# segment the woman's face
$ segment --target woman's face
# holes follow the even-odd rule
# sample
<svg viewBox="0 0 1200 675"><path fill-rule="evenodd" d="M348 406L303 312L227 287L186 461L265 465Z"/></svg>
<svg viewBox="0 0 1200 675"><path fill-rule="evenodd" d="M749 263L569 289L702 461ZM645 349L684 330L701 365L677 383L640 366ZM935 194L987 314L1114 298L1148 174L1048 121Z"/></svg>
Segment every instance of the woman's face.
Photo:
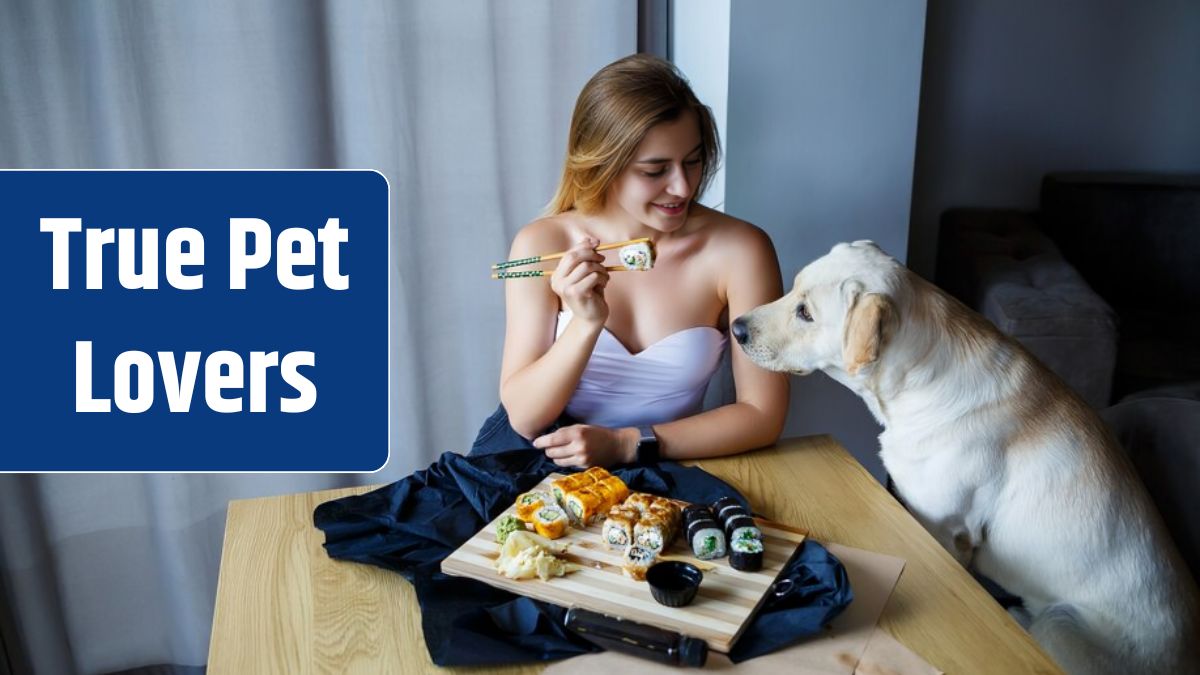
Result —
<svg viewBox="0 0 1200 675"><path fill-rule="evenodd" d="M663 232L672 232L681 228L686 221L689 205L695 194L702 172L702 146L696 114L689 109L675 120L658 124L650 128L639 145L629 164L613 183L608 194L608 211L628 216L644 225Z"/></svg>

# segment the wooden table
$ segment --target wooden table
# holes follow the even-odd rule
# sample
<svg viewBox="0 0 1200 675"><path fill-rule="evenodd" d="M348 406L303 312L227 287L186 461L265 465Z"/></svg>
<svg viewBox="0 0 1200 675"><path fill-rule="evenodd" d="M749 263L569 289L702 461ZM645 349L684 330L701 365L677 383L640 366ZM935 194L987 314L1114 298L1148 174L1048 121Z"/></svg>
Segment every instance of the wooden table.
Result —
<svg viewBox="0 0 1200 675"><path fill-rule="evenodd" d="M312 511L321 502L373 489L362 487L230 502L212 630L208 668L209 675L253 673L409 673L435 670L424 644L419 609L412 587L398 574L366 565L329 560L322 547L323 534L312 526ZM936 542L837 442L826 436L784 440L774 447L733 457L696 462L700 466L738 488L764 517L808 529L814 538L901 557L908 563L881 618L882 628L932 664L948 673L1049 673L1060 672L1038 646ZM510 673L540 672L540 665L500 669Z"/></svg>

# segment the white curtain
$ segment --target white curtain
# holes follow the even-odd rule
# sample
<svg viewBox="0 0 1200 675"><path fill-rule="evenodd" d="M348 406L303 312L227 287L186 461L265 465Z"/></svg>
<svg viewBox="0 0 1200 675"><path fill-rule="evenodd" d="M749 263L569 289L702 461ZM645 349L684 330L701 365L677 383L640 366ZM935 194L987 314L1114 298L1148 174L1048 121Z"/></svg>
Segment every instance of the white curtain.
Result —
<svg viewBox="0 0 1200 675"><path fill-rule="evenodd" d="M187 2L72 2L13 0L0 3L0 166L11 168L360 168L381 170L390 182L392 217L390 462L373 475L0 475L0 632L17 668L42 673L105 672L159 664L205 664L228 500L398 479L448 450L465 450L497 399L503 320L502 291L487 275L488 264L505 257L512 235L549 200L561 165L570 112L577 91L597 68L636 49L637 0L466 2L297 2L290 0ZM55 448L4 448L1 452L53 452ZM96 453L121 440L100 438Z"/></svg>

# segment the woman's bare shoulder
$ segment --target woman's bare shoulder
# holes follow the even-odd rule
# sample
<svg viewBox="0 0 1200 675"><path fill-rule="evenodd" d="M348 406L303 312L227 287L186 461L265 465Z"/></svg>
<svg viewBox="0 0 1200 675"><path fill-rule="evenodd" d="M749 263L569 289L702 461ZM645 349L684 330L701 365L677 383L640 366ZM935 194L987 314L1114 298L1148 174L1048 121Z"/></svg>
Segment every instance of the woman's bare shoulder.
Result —
<svg viewBox="0 0 1200 675"><path fill-rule="evenodd" d="M568 212L561 214L539 218L522 227L514 238L510 253L510 257L527 257L566 250L581 236L577 216Z"/></svg>
<svg viewBox="0 0 1200 675"><path fill-rule="evenodd" d="M707 207L697 205L698 211L695 215L700 219L706 236L712 245L708 248L724 255L740 253L756 257L768 252L774 256L774 249L769 236L764 230L749 222Z"/></svg>

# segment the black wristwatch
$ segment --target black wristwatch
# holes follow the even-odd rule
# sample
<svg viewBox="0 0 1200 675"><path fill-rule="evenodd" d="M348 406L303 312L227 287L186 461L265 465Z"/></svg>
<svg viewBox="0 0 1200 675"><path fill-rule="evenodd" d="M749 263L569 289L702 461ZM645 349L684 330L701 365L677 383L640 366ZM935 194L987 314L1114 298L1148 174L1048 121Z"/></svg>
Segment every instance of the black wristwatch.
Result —
<svg viewBox="0 0 1200 675"><path fill-rule="evenodd" d="M636 450L636 461L640 464L657 463L660 458L660 444L658 438L651 426L647 425L638 427L640 436Z"/></svg>

